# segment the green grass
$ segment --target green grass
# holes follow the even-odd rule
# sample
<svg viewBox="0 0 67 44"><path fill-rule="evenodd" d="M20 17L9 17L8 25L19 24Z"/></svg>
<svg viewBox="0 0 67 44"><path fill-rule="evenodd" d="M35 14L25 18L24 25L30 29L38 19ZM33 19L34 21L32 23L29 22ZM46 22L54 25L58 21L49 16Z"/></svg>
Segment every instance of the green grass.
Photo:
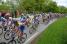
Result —
<svg viewBox="0 0 67 44"><path fill-rule="evenodd" d="M43 30L43 34L42 32L34 41L33 40L34 44L67 44L67 18L61 18L59 19L48 27L44 32Z"/></svg>

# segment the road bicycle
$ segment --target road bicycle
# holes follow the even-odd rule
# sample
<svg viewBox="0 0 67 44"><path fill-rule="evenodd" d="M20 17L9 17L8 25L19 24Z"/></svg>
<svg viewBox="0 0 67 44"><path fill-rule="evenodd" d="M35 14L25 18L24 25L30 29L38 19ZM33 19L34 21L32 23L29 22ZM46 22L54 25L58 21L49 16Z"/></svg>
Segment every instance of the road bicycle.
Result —
<svg viewBox="0 0 67 44"><path fill-rule="evenodd" d="M31 26L29 30L29 33L32 34L36 32L38 27L39 23L38 23L31 25Z"/></svg>
<svg viewBox="0 0 67 44"><path fill-rule="evenodd" d="M0 26L0 35L1 35L8 30L13 27L12 25L14 24L11 24L9 25L4 22L2 22L2 24Z"/></svg>
<svg viewBox="0 0 67 44"><path fill-rule="evenodd" d="M0 27L0 35L2 35L3 31L3 27L1 25Z"/></svg>
<svg viewBox="0 0 67 44"><path fill-rule="evenodd" d="M1 42L0 44L8 44L5 42Z"/></svg>
<svg viewBox="0 0 67 44"><path fill-rule="evenodd" d="M13 32L11 36L13 38L6 44L16 44L15 36L15 32L14 34Z"/></svg>
<svg viewBox="0 0 67 44"><path fill-rule="evenodd" d="M5 26L5 23L3 21L2 24L0 26L0 35L2 35L4 31L5 31L10 27Z"/></svg>
<svg viewBox="0 0 67 44"><path fill-rule="evenodd" d="M13 29L8 30L5 32L4 37L6 40L10 40L13 39L12 36L14 36L15 39L17 37L16 33L14 32ZM23 36L21 36L21 40L20 40L20 37L18 36L17 40L19 41L20 43L24 43L26 41L27 38L27 34L26 33L23 33ZM14 33L14 34L13 34ZM11 42L12 42L12 41Z"/></svg>

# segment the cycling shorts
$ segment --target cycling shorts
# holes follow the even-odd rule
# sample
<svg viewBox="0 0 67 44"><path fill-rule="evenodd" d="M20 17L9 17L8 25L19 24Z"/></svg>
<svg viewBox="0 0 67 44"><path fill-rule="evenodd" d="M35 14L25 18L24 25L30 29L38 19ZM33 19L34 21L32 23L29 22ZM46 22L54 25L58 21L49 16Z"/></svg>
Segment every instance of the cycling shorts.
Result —
<svg viewBox="0 0 67 44"><path fill-rule="evenodd" d="M19 27L21 32L23 32L25 28L26 27L22 25Z"/></svg>

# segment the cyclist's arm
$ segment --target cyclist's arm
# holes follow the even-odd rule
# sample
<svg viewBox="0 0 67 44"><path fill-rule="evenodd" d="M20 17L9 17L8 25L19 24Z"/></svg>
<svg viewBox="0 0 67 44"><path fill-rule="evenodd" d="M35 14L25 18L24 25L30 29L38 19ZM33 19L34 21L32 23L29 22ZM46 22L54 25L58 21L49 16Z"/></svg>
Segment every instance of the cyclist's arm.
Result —
<svg viewBox="0 0 67 44"><path fill-rule="evenodd" d="M6 21L6 19L2 17L2 20Z"/></svg>

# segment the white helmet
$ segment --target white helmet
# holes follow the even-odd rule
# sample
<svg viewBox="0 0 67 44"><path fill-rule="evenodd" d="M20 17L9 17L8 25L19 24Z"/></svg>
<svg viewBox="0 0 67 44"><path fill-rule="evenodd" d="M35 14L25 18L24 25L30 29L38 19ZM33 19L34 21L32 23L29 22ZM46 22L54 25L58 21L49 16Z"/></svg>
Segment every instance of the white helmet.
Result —
<svg viewBox="0 0 67 44"><path fill-rule="evenodd" d="M23 13L20 15L25 15Z"/></svg>
<svg viewBox="0 0 67 44"><path fill-rule="evenodd" d="M10 20L12 20L12 17L9 17Z"/></svg>

